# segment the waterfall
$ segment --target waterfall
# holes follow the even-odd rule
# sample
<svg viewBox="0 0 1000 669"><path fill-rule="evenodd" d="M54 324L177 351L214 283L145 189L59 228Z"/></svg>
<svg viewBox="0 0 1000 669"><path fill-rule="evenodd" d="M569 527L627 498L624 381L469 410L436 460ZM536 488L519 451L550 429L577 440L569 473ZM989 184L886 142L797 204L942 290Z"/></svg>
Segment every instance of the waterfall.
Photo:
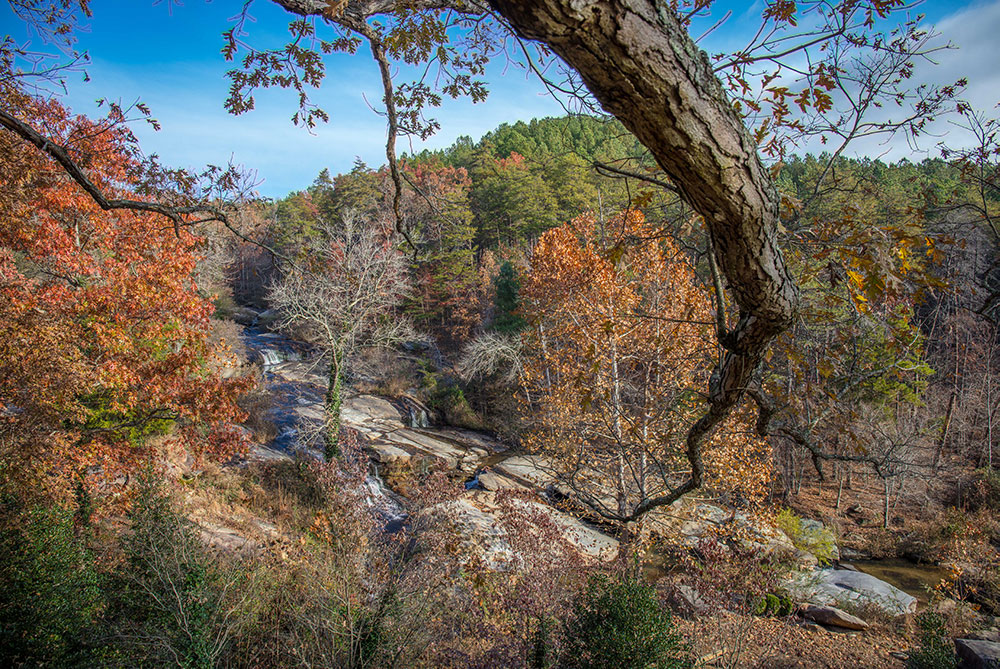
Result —
<svg viewBox="0 0 1000 669"><path fill-rule="evenodd" d="M282 356L278 351L269 348L265 348L259 351L262 359L262 363L265 368L276 365L282 362Z"/></svg>
<svg viewBox="0 0 1000 669"><path fill-rule="evenodd" d="M430 428L430 423L429 418L426 411L420 407L409 407L407 421L409 427L418 428Z"/></svg>

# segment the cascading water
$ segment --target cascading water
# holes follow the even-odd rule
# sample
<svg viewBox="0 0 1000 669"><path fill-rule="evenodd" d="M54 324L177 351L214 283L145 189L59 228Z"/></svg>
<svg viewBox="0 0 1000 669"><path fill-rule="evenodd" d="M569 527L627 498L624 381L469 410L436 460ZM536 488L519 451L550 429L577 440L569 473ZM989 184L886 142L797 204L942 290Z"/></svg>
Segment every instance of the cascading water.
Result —
<svg viewBox="0 0 1000 669"><path fill-rule="evenodd" d="M277 350L266 348L260 351L263 367L267 368L282 363L282 358Z"/></svg>
<svg viewBox="0 0 1000 669"><path fill-rule="evenodd" d="M304 452L319 458L322 448L309 441L321 435L323 397L326 390L325 377L314 369L315 365L309 360L308 349L300 343L274 333L263 332L253 327L245 327L243 333L243 340L255 360L261 363L264 383L271 396L271 404L267 410L267 418L277 427L277 434L267 446L273 450L286 453ZM376 472L367 475L364 485L369 507L383 519L386 532L396 532L407 519L406 511L398 499L385 486ZM416 418L428 423L425 411L422 418Z"/></svg>

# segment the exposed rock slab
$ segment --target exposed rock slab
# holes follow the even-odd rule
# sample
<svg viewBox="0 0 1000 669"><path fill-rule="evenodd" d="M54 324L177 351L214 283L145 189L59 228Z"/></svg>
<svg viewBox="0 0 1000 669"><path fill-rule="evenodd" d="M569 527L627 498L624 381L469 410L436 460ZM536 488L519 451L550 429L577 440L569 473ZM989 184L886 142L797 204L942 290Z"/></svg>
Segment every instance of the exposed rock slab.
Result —
<svg viewBox="0 0 1000 669"><path fill-rule="evenodd" d="M391 429L398 429L403 427L402 417L396 407L386 399L369 395L357 395L346 398L342 404L341 413L343 423L354 426L377 422Z"/></svg>
<svg viewBox="0 0 1000 669"><path fill-rule="evenodd" d="M504 524L500 516L503 512L494 493L486 491L473 491L463 497L434 505L422 512L423 516L431 518L438 522L447 522L464 538L463 543L468 553L476 552L491 569L506 570L519 558L511 547ZM581 520L542 503L522 500L513 500L514 509L521 508L527 517L540 517L551 521L569 547L587 561L605 561L615 558L618 550L617 540L588 525Z"/></svg>
<svg viewBox="0 0 1000 669"><path fill-rule="evenodd" d="M786 584L795 597L813 604L826 605L836 605L848 602L857 605L865 605L876 606L890 615L899 615L915 612L917 605L916 598L891 585L869 574L846 570L823 569L812 572L795 574Z"/></svg>
<svg viewBox="0 0 1000 669"><path fill-rule="evenodd" d="M814 622L825 625L854 630L865 630L870 626L866 621L832 606L822 606L807 604L799 608L799 615Z"/></svg>
<svg viewBox="0 0 1000 669"><path fill-rule="evenodd" d="M506 459L496 465L494 469L506 476L536 489L543 490L554 482L555 478L551 462L543 457L534 455L518 455Z"/></svg>
<svg viewBox="0 0 1000 669"><path fill-rule="evenodd" d="M796 555L797 551L789 538L779 529L745 514L702 502L695 502L682 499L670 506L651 514L649 528L669 542L687 548L695 548L704 540L730 537L744 549L756 551L766 555L778 553Z"/></svg>
<svg viewBox="0 0 1000 669"><path fill-rule="evenodd" d="M1000 643L983 640L965 639L955 639L956 652L959 658L959 669L997 669L1000 665Z"/></svg>
<svg viewBox="0 0 1000 669"><path fill-rule="evenodd" d="M486 491L511 490L517 490L526 491L530 489L511 478L498 473L490 471L479 473L478 478L479 483Z"/></svg>
<svg viewBox="0 0 1000 669"><path fill-rule="evenodd" d="M378 462L382 464L390 464L399 465L409 463L413 456L407 451L389 444L377 443L373 443L368 446L373 458Z"/></svg>

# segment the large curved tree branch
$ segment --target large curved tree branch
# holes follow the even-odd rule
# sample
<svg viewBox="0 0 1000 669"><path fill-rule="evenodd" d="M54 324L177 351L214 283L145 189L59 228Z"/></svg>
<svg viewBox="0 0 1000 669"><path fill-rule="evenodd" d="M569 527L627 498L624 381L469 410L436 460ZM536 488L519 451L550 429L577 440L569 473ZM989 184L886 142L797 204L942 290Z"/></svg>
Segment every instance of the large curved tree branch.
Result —
<svg viewBox="0 0 1000 669"><path fill-rule="evenodd" d="M799 296L777 245L778 194L752 140L716 78L706 55L699 50L669 6L649 0L543 0L529 3L512 0L491 0L491 4L522 37L543 42L579 72L596 99L646 146L686 200L705 219L720 267L741 313L738 322L728 335L723 354L710 380L709 408L687 434L687 457L692 468L688 480L669 493L640 503L627 520L634 520L653 508L669 504L701 486L703 475L702 446L705 439L742 398L772 339L791 324Z"/></svg>
<svg viewBox="0 0 1000 669"><path fill-rule="evenodd" d="M173 223L176 232L187 223L183 217L189 214L209 214L211 218L205 220L216 220L227 222L226 214L216 207L202 204L183 206L172 206L156 202L150 202L127 199L109 199L101 191L86 175L82 169L70 155L67 148L44 136L28 124L0 109L0 125L16 134L56 160L66 172L93 200L103 211L124 209L157 213L170 219Z"/></svg>
<svg viewBox="0 0 1000 669"><path fill-rule="evenodd" d="M246 236L232 221L226 211L219 207L203 203L178 206L165 204L161 202L114 198L109 198L85 173L66 147L40 133L30 125L0 109L0 125L33 145L56 161L63 169L90 197L103 211L128 210L155 213L170 219L174 227L175 234L180 234L180 228L213 221L219 222L240 240L257 246L269 252L274 257L289 263L289 258L269 245ZM193 213L205 216L196 220L185 218Z"/></svg>

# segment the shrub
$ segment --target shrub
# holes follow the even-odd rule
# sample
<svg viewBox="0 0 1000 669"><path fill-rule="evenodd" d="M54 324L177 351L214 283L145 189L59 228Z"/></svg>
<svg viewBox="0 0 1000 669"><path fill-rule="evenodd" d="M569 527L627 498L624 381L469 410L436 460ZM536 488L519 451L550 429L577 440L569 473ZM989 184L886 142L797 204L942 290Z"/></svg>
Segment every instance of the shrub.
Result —
<svg viewBox="0 0 1000 669"><path fill-rule="evenodd" d="M761 616L779 616L781 617L790 615L794 604L789 596L777 593L767 593L762 597L756 598L752 611L754 615Z"/></svg>
<svg viewBox="0 0 1000 669"><path fill-rule="evenodd" d="M549 669L554 666L554 651L551 637L552 633L553 622L551 618L545 617L539 617L534 631L531 650L528 663L531 669Z"/></svg>
<svg viewBox="0 0 1000 669"><path fill-rule="evenodd" d="M943 616L935 612L927 611L917 616L917 622L920 629L920 646L914 651L909 654L906 665L907 669L954 669L956 665L955 655L952 642L946 630L946 622Z"/></svg>
<svg viewBox="0 0 1000 669"><path fill-rule="evenodd" d="M91 553L74 531L73 512L63 508L18 510L15 502L8 499L3 503L0 536L0 653L7 666L78 666L99 663L94 647L88 644L94 638L97 620L103 605L99 576Z"/></svg>
<svg viewBox="0 0 1000 669"><path fill-rule="evenodd" d="M661 606L653 590L649 585L627 577L612 579L602 576L591 578L588 585L578 598L571 616L564 627L565 649L561 666L576 669L612 667L625 669L655 667L661 669L679 669L694 666L686 644L675 628L668 610Z"/></svg>
<svg viewBox="0 0 1000 669"><path fill-rule="evenodd" d="M815 556L821 564L828 564L832 562L836 547L836 540L831 529L820 524L805 521L789 509L782 509L776 517L776 524L789 538L795 547L808 552Z"/></svg>
<svg viewBox="0 0 1000 669"><path fill-rule="evenodd" d="M252 600L248 580L252 572L213 557L204 546L188 521L171 507L170 499L147 472L140 479L139 493L129 516L131 528L120 542L124 560L112 574L108 590L109 603L107 621L123 649L137 665L175 666L195 668L216 666L238 628L248 620L240 608Z"/></svg>
<svg viewBox="0 0 1000 669"><path fill-rule="evenodd" d="M975 511L983 509L994 511L1000 510L1000 472L993 468L987 467L978 470L961 484L959 504L968 511Z"/></svg>

